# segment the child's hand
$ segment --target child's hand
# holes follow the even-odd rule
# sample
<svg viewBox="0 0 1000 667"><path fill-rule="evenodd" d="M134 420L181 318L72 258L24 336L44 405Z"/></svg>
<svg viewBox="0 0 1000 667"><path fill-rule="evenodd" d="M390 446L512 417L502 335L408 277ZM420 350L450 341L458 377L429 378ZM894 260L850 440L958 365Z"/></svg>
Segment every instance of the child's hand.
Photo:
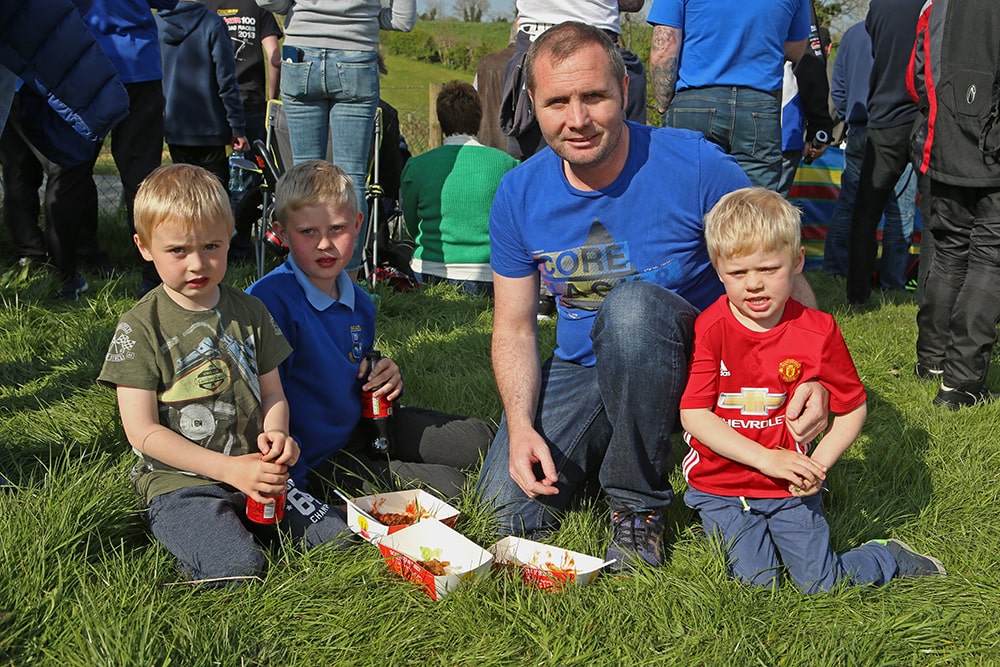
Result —
<svg viewBox="0 0 1000 667"><path fill-rule="evenodd" d="M790 484L788 488L789 492L795 497L805 497L814 495L822 489L822 482L816 482L807 487L802 487L795 484Z"/></svg>
<svg viewBox="0 0 1000 667"><path fill-rule="evenodd" d="M225 481L255 500L264 504L271 504L274 500L274 496L284 493L289 476L287 472L288 466L283 464L265 461L260 454L254 453L230 458L231 464Z"/></svg>
<svg viewBox="0 0 1000 667"><path fill-rule="evenodd" d="M756 466L759 471L768 476L786 481L802 489L812 489L814 485L818 487L825 479L826 467L809 457L792 450L782 449L767 449Z"/></svg>
<svg viewBox="0 0 1000 667"><path fill-rule="evenodd" d="M391 401L397 400L402 391L402 381L399 367L394 361L387 357L382 357L376 365L373 372L369 372L367 360L363 360L359 368L358 378L367 378L367 382L361 388L366 391L379 387L375 394Z"/></svg>
<svg viewBox="0 0 1000 667"><path fill-rule="evenodd" d="M259 434L257 441L258 448L262 454L262 460L290 466L296 463L300 454L300 450L295 440L282 431L266 431Z"/></svg>

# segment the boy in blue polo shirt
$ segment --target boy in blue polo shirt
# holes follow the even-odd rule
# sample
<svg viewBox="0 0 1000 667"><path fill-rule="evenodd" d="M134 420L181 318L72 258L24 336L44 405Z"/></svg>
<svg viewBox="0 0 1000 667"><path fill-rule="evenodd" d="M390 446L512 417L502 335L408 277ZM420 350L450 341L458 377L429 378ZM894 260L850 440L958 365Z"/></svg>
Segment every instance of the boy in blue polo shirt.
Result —
<svg viewBox="0 0 1000 667"><path fill-rule="evenodd" d="M278 367L290 408L290 429L303 454L289 472L297 487L318 483L357 488L359 481L377 481L381 486L418 483L450 498L457 496L466 480L466 470L478 465L493 438L493 429L481 420L462 418L410 407L394 410L392 433L395 445L392 459L371 459L364 454L365 434L361 424L361 391L378 387L376 394L391 402L399 398L403 385L398 365L386 357L370 370L364 356L375 346L375 308L368 295L345 274L362 221L351 179L339 167L317 159L296 165L282 176L276 188L275 231L290 250L288 260L249 287L247 291L262 300L293 347L293 353Z"/></svg>

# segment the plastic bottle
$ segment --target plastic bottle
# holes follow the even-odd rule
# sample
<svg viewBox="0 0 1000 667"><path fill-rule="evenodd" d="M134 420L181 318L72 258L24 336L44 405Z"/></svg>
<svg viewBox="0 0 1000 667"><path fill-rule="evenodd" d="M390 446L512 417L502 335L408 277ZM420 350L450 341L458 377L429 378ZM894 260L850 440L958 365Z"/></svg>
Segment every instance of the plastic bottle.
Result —
<svg viewBox="0 0 1000 667"><path fill-rule="evenodd" d="M374 459L384 459L391 456L392 450L391 427L392 403L381 396L374 394L381 386L362 392L362 416L371 426L371 436L367 446L368 455ZM368 372L371 373L381 358L380 350L373 349L367 354L368 366Z"/></svg>

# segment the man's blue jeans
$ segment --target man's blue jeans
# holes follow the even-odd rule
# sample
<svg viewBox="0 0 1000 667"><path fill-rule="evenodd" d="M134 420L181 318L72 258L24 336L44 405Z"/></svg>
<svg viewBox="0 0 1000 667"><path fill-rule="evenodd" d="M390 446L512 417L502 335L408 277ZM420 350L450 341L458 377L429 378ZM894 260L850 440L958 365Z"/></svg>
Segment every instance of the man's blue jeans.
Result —
<svg viewBox="0 0 1000 667"><path fill-rule="evenodd" d="M882 253L879 275L882 286L889 289L903 289L906 281L905 275L909 261L909 251L912 240L915 213L918 177L910 164L897 181L884 210ZM839 196L830 220L825 243L823 269L827 274L846 276L847 269L851 221L859 182L868 128L853 124L849 129Z"/></svg>
<svg viewBox="0 0 1000 667"><path fill-rule="evenodd" d="M782 165L780 117L780 98L773 94L748 88L720 86L678 91L664 117L664 126L695 130L733 156L754 185L777 191L781 177Z"/></svg>
<svg viewBox="0 0 1000 667"><path fill-rule="evenodd" d="M510 477L508 431L505 417L486 458L479 482L479 496L494 508L502 534L526 535L555 528L561 511L566 510L595 475L612 508L627 511L654 510L668 505L674 496L666 475L671 433L677 420L679 403L687 378L687 364L697 310L676 294L655 284L637 281L620 284L609 293L595 318L591 335L597 360L595 367L586 367L553 357L543 367L535 427L548 443L559 477L557 495L530 499Z"/></svg>
<svg viewBox="0 0 1000 667"><path fill-rule="evenodd" d="M283 61L281 76L281 89L295 164L312 159L325 159L332 143L332 162L339 166L352 178L360 210L366 214L366 222L355 242L353 258L346 269L355 270L360 267L367 226L365 184L379 92L377 52L303 48L303 60L299 63Z"/></svg>

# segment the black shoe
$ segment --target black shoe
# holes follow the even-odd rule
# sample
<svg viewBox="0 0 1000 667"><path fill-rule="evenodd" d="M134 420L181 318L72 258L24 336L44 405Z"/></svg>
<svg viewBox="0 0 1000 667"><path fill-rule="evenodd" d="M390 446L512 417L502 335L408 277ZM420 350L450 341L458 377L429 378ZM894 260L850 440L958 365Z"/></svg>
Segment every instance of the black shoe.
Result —
<svg viewBox="0 0 1000 667"><path fill-rule="evenodd" d="M537 320L547 320L552 318L556 312L556 305L554 296L546 294L539 297L539 301L537 315Z"/></svg>
<svg viewBox="0 0 1000 667"><path fill-rule="evenodd" d="M90 288L87 282L81 274L76 274L74 277L66 281L57 289L57 298L67 301L77 301L82 293L86 292Z"/></svg>
<svg viewBox="0 0 1000 667"><path fill-rule="evenodd" d="M924 365L917 361L914 365L914 373L916 377L922 380L940 380L943 375L943 370L939 368Z"/></svg>
<svg viewBox="0 0 1000 667"><path fill-rule="evenodd" d="M643 565L655 567L663 565L663 556L661 548L661 537L664 530L663 515L658 509L646 512L626 512L612 511L612 540L607 550L605 560L614 561L609 567L610 572L623 573L630 572Z"/></svg>
<svg viewBox="0 0 1000 667"><path fill-rule="evenodd" d="M958 410L964 407L969 407L980 404L992 402L1000 399L1000 394L989 391L987 388L983 387L976 391L969 391L958 388L947 388L943 385L933 400L933 404L947 407L952 410Z"/></svg>
<svg viewBox="0 0 1000 667"><path fill-rule="evenodd" d="M884 541L875 540L885 544L897 561L897 572L895 576L901 578L915 578L931 576L946 576L947 572L941 561L934 557L916 552L913 548L899 540L892 539Z"/></svg>

